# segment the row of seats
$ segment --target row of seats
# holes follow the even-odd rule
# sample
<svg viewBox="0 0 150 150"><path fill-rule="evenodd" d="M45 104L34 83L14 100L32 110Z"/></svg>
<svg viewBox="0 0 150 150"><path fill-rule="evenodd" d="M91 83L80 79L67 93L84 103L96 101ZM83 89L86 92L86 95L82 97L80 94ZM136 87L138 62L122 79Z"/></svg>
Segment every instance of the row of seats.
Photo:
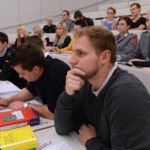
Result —
<svg viewBox="0 0 150 150"><path fill-rule="evenodd" d="M142 7L145 6L150 5L150 1L148 0L134 0L136 1L124 2L112 3L111 5L110 3L108 4L98 5L98 11L106 11L109 6L110 8L110 5L117 9L120 9L129 8L132 3L139 3Z"/></svg>
<svg viewBox="0 0 150 150"><path fill-rule="evenodd" d="M86 17L89 17L93 19L102 19L107 17L106 11L108 7L113 6L117 11L116 10L116 15L114 16L118 17L126 15L131 15L130 8L130 4L135 3L133 2L137 2L141 4L141 14L144 15L150 10L150 1L148 0L138 0L140 1L124 2L116 3L99 5L98 7L98 11L86 12L85 12L82 14ZM74 19L74 14L71 14L70 17L72 19Z"/></svg>
<svg viewBox="0 0 150 150"><path fill-rule="evenodd" d="M14 43L16 39L17 35L18 34L8 34L9 41L10 43ZM138 38L138 40L139 40L141 33L145 31L143 30L129 30L130 33L137 34ZM50 42L53 42L55 37L55 33L51 33L49 34L45 34L46 37L49 37ZM112 30L113 34L116 35L119 33L117 30ZM73 37L73 34L72 33L68 33L71 38Z"/></svg>
<svg viewBox="0 0 150 150"><path fill-rule="evenodd" d="M86 12L82 14L86 17L89 17L95 19L102 19L107 17L106 11L96 11L92 12ZM131 15L130 8L120 8L122 9L117 9L116 14L115 16L118 17L126 15ZM148 6L143 6L141 9L141 14L144 15L150 10L150 5ZM72 18L73 20L73 15Z"/></svg>
<svg viewBox="0 0 150 150"><path fill-rule="evenodd" d="M122 16L126 15L131 16L130 7L131 4L136 2L139 3L140 3L141 7L141 13L143 17L146 17L147 12L150 10L150 0L140 0L136 1L137 0L130 2L123 2L108 4L99 5L98 7L98 11L89 12L85 12L82 14L86 17L92 18L94 22L94 25L101 25L107 17L106 11L107 13L107 7L108 9L111 5L112 6L117 10L116 13L115 18L116 16L116 22L119 17L120 19L120 16ZM74 19L74 14L72 14L71 13L70 17L73 21ZM39 25L41 26L39 27L43 28L45 24L46 23L43 23ZM53 23L57 25L57 22Z"/></svg>

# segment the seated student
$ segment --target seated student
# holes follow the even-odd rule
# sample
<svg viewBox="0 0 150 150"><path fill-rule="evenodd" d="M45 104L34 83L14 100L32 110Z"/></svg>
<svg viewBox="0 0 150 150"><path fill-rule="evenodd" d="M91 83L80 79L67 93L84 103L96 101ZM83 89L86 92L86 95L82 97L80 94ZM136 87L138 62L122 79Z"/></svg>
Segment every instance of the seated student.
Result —
<svg viewBox="0 0 150 150"><path fill-rule="evenodd" d="M54 112L58 96L63 91L65 82L65 78L66 74L69 69L68 65L61 61L57 59L52 59L49 55L45 58L43 53L40 47L33 43L29 42L28 42L17 48L11 56L10 60L10 64L19 74L19 76L27 80L28 82L27 87L22 90L21 92L16 95L9 98L0 98L0 108L8 107L12 109L18 109L27 107L31 107L35 109L39 115L40 115L47 118L53 119L54 115ZM26 101L35 98L33 97L38 96L42 99L43 105L38 105L24 102Z"/></svg>
<svg viewBox="0 0 150 150"><path fill-rule="evenodd" d="M19 78L19 74L12 68L10 67L9 63L9 59L11 55L12 51L12 49L7 47L8 43L8 37L5 33L1 32L0 33L0 80L7 80L11 82L20 88L24 88L25 87L27 83L26 80Z"/></svg>
<svg viewBox="0 0 150 150"><path fill-rule="evenodd" d="M59 48L60 49L68 46L71 40L70 36L67 35L67 28L65 24L66 23L60 22L62 23L58 23L56 27L56 33L54 42L53 46Z"/></svg>
<svg viewBox="0 0 150 150"><path fill-rule="evenodd" d="M59 96L54 116L56 132L61 135L68 134L73 131L77 131L81 143L89 150L149 150L150 148L150 95L140 80L139 80L133 75L115 66L117 48L115 38L111 31L102 26L88 27L83 28L77 32L75 37L76 39L73 48L73 54L68 62L72 65L72 69L67 73L65 91Z"/></svg>
<svg viewBox="0 0 150 150"><path fill-rule="evenodd" d="M74 43L75 39L73 36L70 43L67 47L61 49L55 48L55 52L68 54L72 54L72 47ZM86 26L85 22L82 20L78 20L74 22L74 32L80 29L81 28Z"/></svg>
<svg viewBox="0 0 150 150"><path fill-rule="evenodd" d="M110 30L115 30L116 28L116 21L114 17L115 17L116 12L115 8L111 7L110 6L107 10L107 19L103 21L102 20L102 25L106 27Z"/></svg>
<svg viewBox="0 0 150 150"><path fill-rule="evenodd" d="M120 17L117 23L117 28L119 32L120 33L116 36L116 40L118 49L117 48L118 61L126 62L130 60L132 58L132 54L136 47L137 41L137 35L129 33L128 30L129 30L132 23L131 19L129 19L131 18L127 16L124 16Z"/></svg>
<svg viewBox="0 0 150 150"><path fill-rule="evenodd" d="M42 40L44 45L44 47L46 47L48 42L49 42L49 40L43 33L43 31L39 25L38 25L34 27L33 30L35 36L39 36Z"/></svg>
<svg viewBox="0 0 150 150"><path fill-rule="evenodd" d="M147 14L146 21L147 31L146 31L142 33L139 41L136 48L133 52L132 59L129 61L140 61L140 59L145 60L146 60L150 59L150 10Z"/></svg>
<svg viewBox="0 0 150 150"><path fill-rule="evenodd" d="M146 19L145 18L141 16L140 11L141 13L141 7L139 3L134 3L130 5L130 9L132 17L133 17L132 22L133 22L131 26L131 30L145 30L146 28Z"/></svg>
<svg viewBox="0 0 150 150"><path fill-rule="evenodd" d="M39 36L33 35L34 36L30 36L27 40L27 42L30 42L35 44L39 46L43 52L44 53L45 53L43 41L42 40Z"/></svg>
<svg viewBox="0 0 150 150"><path fill-rule="evenodd" d="M48 56L46 52L47 52L45 49L44 44L42 40L39 36L33 35L34 36L30 36L27 41L28 42L34 43L35 44L39 46L43 52L46 58L47 58L47 55L49 59L49 54Z"/></svg>
<svg viewBox="0 0 150 150"><path fill-rule="evenodd" d="M70 15L68 10L63 10L62 15L62 21L60 22L64 22L66 25L68 33L69 31L70 33L73 29L73 20L69 19L69 15Z"/></svg>
<svg viewBox="0 0 150 150"><path fill-rule="evenodd" d="M21 25L20 24L17 28L17 37L14 45L12 46L15 47L15 48L19 46L25 42L29 36L29 33L27 31L25 26Z"/></svg>
<svg viewBox="0 0 150 150"><path fill-rule="evenodd" d="M52 19L49 15L47 18L47 26L46 24L43 28L43 32L46 33L55 33L56 31L56 25L52 24Z"/></svg>
<svg viewBox="0 0 150 150"><path fill-rule="evenodd" d="M86 26L93 26L94 24L93 20L90 18L84 17L82 13L80 12L82 11L77 11L74 13L74 17L75 21L80 20L84 20L86 24Z"/></svg>

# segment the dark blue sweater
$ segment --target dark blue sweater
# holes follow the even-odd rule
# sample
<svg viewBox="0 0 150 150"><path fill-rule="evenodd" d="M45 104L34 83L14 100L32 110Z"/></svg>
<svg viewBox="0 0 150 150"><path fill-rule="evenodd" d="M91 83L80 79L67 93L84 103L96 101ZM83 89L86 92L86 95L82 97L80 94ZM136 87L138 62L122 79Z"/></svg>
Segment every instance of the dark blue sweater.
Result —
<svg viewBox="0 0 150 150"><path fill-rule="evenodd" d="M58 134L68 134L68 133L76 130L78 131L82 124L89 124L93 125L96 130L98 137L97 139L93 139L89 144L87 149L90 150L150 150L150 96L148 92L141 82L134 76L124 71L117 67L113 74L108 82L97 97L91 92L91 86L87 81L84 87L74 95L72 96L67 95L65 92L61 94L58 100L55 113L55 124L56 130Z"/></svg>

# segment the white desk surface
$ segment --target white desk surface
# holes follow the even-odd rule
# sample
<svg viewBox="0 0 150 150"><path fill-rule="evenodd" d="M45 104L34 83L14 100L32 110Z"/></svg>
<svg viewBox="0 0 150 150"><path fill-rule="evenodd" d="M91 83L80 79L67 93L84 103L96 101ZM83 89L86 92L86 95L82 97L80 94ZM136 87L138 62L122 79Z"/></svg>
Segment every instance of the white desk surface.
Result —
<svg viewBox="0 0 150 150"><path fill-rule="evenodd" d="M71 55L67 54L63 54L52 52L48 52L47 55L50 55L52 58L56 58L61 60L67 64L69 65L68 61L69 61Z"/></svg>
<svg viewBox="0 0 150 150"><path fill-rule="evenodd" d="M58 135L56 132L54 127L53 127L51 128L50 128L42 130L35 132L35 134L37 138L39 146L46 142L50 141L52 142L51 145L53 145L59 143L63 141L67 143L73 150L85 150L85 147L79 142L78 135L74 132L68 135Z"/></svg>
<svg viewBox="0 0 150 150"><path fill-rule="evenodd" d="M38 144L39 146L46 142L51 141L52 141L52 145L53 145L60 142L64 141L74 150L85 150L85 149L80 143L78 139L78 137L76 133L72 133L69 135L61 136L57 134L54 127L52 127L54 124L54 122L55 121L40 117L41 122L40 125L38 125L32 126L32 128L35 132L35 134L37 138ZM0 93L0 97L9 97L16 94L21 90L11 83L12 82L7 81L1 82L0 80L0 87L5 86L4 84L6 83L7 86L11 86L12 88L12 93L9 88L9 92L5 93ZM35 100L32 100L29 102L33 103L38 104L40 103Z"/></svg>

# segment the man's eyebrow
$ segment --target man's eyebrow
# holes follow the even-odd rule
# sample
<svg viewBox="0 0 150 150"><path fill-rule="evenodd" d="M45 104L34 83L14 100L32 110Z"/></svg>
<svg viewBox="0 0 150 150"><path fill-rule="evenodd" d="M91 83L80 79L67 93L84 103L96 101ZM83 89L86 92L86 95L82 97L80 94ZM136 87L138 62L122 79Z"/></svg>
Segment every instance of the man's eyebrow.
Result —
<svg viewBox="0 0 150 150"><path fill-rule="evenodd" d="M85 50L81 48L77 49L73 50L75 49L72 50L75 51L77 51L75 52L81 51L85 52Z"/></svg>

